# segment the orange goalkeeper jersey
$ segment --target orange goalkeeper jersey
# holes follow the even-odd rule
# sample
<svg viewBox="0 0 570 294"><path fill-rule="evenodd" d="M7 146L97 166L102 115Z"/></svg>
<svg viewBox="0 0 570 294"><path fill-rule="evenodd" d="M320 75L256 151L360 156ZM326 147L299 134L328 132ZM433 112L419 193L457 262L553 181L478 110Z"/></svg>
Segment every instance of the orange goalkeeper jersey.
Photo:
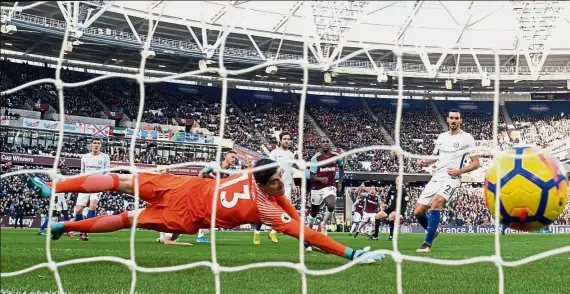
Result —
<svg viewBox="0 0 570 294"><path fill-rule="evenodd" d="M299 238L301 228L300 217L296 210L284 195L268 196L258 187L254 180L251 171L229 177L220 181L216 202L217 207L215 227L222 228L232 228L239 225L261 223L270 226L277 231L294 237ZM190 203L189 207L192 211L193 221L198 223L200 227L205 228L211 226L212 206L212 197L215 191L215 180L201 181L204 184L192 185L187 196ZM322 234L314 231L305 226L305 241L325 251L346 258L347 247L342 245Z"/></svg>

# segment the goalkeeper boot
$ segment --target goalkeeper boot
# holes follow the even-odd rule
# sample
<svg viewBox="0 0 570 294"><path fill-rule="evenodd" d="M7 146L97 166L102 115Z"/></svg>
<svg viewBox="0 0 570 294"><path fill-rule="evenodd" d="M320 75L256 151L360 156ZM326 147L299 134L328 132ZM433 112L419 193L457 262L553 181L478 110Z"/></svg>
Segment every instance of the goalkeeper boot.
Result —
<svg viewBox="0 0 570 294"><path fill-rule="evenodd" d="M253 240L254 245L260 245L261 241L260 240L260 233L256 233L258 232L254 233Z"/></svg>
<svg viewBox="0 0 570 294"><path fill-rule="evenodd" d="M59 223L55 223L51 224L51 239L53 240L57 240L63 235L64 231L64 226L62 222L57 222Z"/></svg>
<svg viewBox="0 0 570 294"><path fill-rule="evenodd" d="M205 236L202 236L196 239L197 244L198 243L210 243L210 242L208 239L207 240Z"/></svg>
<svg viewBox="0 0 570 294"><path fill-rule="evenodd" d="M52 190L42 178L36 175L32 175L28 177L30 183L32 187L39 191L39 197L42 198L47 198L51 197L52 191Z"/></svg>
<svg viewBox="0 0 570 294"><path fill-rule="evenodd" d="M277 244L279 242L277 238L277 232L275 231L271 231L268 236L272 243Z"/></svg>
<svg viewBox="0 0 570 294"><path fill-rule="evenodd" d="M358 258L362 259L358 262L360 263L373 263L381 260L385 258L385 255L381 253L372 253L368 251L370 251L370 247L366 247L361 250L355 250L352 256L351 260L354 260Z"/></svg>
<svg viewBox="0 0 570 294"><path fill-rule="evenodd" d="M431 252L431 245L428 244L424 242L416 251L418 253L427 253Z"/></svg>

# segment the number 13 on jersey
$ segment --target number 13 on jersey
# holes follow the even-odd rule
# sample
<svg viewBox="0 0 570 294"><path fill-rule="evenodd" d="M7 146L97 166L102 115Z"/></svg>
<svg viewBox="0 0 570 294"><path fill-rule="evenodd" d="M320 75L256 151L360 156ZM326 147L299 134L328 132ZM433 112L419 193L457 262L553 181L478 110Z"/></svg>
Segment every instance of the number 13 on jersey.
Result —
<svg viewBox="0 0 570 294"><path fill-rule="evenodd" d="M251 200L249 185L245 184L241 185L240 182L247 181L248 177L248 173L243 173L240 177L230 180L220 185L219 188L221 190L229 187L228 191L222 191L220 194L220 199L222 206L229 209L235 207L240 199L245 200ZM232 195L228 197L228 194L232 194ZM230 200L227 199L230 198Z"/></svg>

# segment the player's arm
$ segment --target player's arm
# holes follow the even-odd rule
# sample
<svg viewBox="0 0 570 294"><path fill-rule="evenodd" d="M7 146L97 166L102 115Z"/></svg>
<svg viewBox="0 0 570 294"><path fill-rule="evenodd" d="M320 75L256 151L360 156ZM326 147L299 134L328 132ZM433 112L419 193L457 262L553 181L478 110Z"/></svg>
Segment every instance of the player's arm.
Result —
<svg viewBox="0 0 570 294"><path fill-rule="evenodd" d="M273 152L277 149L275 149L271 151L269 155L269 158L272 160L277 161L276 152ZM278 146L277 148L279 148Z"/></svg>
<svg viewBox="0 0 570 294"><path fill-rule="evenodd" d="M105 157L104 170L103 174L109 174L110 172L111 165L110 161L110 157L106 154L105 153Z"/></svg>
<svg viewBox="0 0 570 294"><path fill-rule="evenodd" d="M423 160L418 160L417 165L420 167L425 167L437 162L437 159L421 159ZM435 145L432 155L435 156L439 155L440 136L439 138L439 135L436 141L435 140Z"/></svg>
<svg viewBox="0 0 570 294"><path fill-rule="evenodd" d="M472 162L468 165L458 170L462 174L467 173L474 170L478 169L480 166L479 156L475 154L470 157L471 161Z"/></svg>
<svg viewBox="0 0 570 294"><path fill-rule="evenodd" d="M361 200L360 195L359 196L355 201L352 206L352 210L353 212L356 208L356 207Z"/></svg>
<svg viewBox="0 0 570 294"><path fill-rule="evenodd" d="M339 181L337 186L339 193L342 189L342 187L344 180L344 174L345 174L344 170L344 166L343 159L339 157L337 163L339 167Z"/></svg>
<svg viewBox="0 0 570 294"><path fill-rule="evenodd" d="M80 174L84 174L85 172L85 168L84 159L85 155L84 154L81 158L81 169Z"/></svg>
<svg viewBox="0 0 570 294"><path fill-rule="evenodd" d="M210 167L206 167L200 171L198 175L199 178L204 178L214 170Z"/></svg>
<svg viewBox="0 0 570 294"><path fill-rule="evenodd" d="M285 196L286 195L282 195L280 196L276 196L275 198L277 203L290 217L299 222L301 222L300 217L300 216L294 206L289 202Z"/></svg>
<svg viewBox="0 0 570 294"><path fill-rule="evenodd" d="M268 203L264 203L259 207L260 216L263 223L270 226L275 230L296 238L299 239L300 235L301 226L300 222L296 220L274 204ZM355 258L357 251L351 248L341 244L323 234L315 232L305 225L304 229L305 233L305 240L310 244L326 252L351 260Z"/></svg>
<svg viewBox="0 0 570 294"><path fill-rule="evenodd" d="M165 237L163 240L163 244L166 245L180 245L189 246L193 245L193 244L185 242L175 242L170 238L172 237Z"/></svg>
<svg viewBox="0 0 570 294"><path fill-rule="evenodd" d="M447 172L451 175L454 176L458 176L471 171L478 169L480 166L479 155L478 155L474 152L470 154L471 163L470 164L459 169L453 169ZM474 137L470 136L468 145L468 149L474 148L475 146L475 142Z"/></svg>

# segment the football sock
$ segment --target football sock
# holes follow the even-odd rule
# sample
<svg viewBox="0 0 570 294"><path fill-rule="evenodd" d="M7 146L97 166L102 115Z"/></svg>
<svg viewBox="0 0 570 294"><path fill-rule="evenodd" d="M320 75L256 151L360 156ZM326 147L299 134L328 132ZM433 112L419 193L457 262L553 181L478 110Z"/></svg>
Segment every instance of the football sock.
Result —
<svg viewBox="0 0 570 294"><path fill-rule="evenodd" d="M428 226L427 233L425 241L427 244L431 245L437 231L440 221L441 212L438 210L432 210L430 213Z"/></svg>
<svg viewBox="0 0 570 294"><path fill-rule="evenodd" d="M119 186L119 179L118 174L109 174L105 175L89 175L72 178L57 182L56 187L56 193L72 192L85 193L91 193L109 191L116 191ZM47 185L53 188L53 183L48 181Z"/></svg>
<svg viewBox="0 0 570 294"><path fill-rule="evenodd" d="M364 225L365 224L361 223L359 225L358 223L358 227L356 231L357 232L361 232L362 228Z"/></svg>
<svg viewBox="0 0 570 294"><path fill-rule="evenodd" d="M310 214L307 218L308 220L308 227L312 229L313 229L313 226L316 220L314 216L313 218Z"/></svg>
<svg viewBox="0 0 570 294"><path fill-rule="evenodd" d="M69 214L65 213L63 216L63 220L65 221L69 221L70 219Z"/></svg>
<svg viewBox="0 0 570 294"><path fill-rule="evenodd" d="M76 213L75 216L75 221L79 221L83 220L83 214L81 213Z"/></svg>
<svg viewBox="0 0 570 294"><path fill-rule="evenodd" d="M273 228L270 233L274 234L278 232L277 231L276 232Z"/></svg>
<svg viewBox="0 0 570 294"><path fill-rule="evenodd" d="M350 228L350 233L352 233L356 232L356 229L358 224L356 223L352 223L351 230Z"/></svg>
<svg viewBox="0 0 570 294"><path fill-rule="evenodd" d="M42 223L39 231L42 232L45 230L48 224L49 219L49 215L46 215L44 218L43 222Z"/></svg>
<svg viewBox="0 0 570 294"><path fill-rule="evenodd" d="M87 219L92 218L96 216L96 210L92 210L90 208L87 214Z"/></svg>
<svg viewBox="0 0 570 294"><path fill-rule="evenodd" d="M428 229L428 218L425 213L424 215L418 216L416 218L419 224L426 230Z"/></svg>
<svg viewBox="0 0 570 294"><path fill-rule="evenodd" d="M111 232L116 231L120 229L126 228L130 228L131 225L128 219L128 213L126 211L118 215L105 215L92 218L80 221L72 222L64 222L64 232L72 231L89 232L96 233Z"/></svg>
<svg viewBox="0 0 570 294"><path fill-rule="evenodd" d="M205 235L204 236L204 232L201 228L198 232L197 237L198 238L204 237Z"/></svg>
<svg viewBox="0 0 570 294"><path fill-rule="evenodd" d="M332 218L333 214L334 213L327 210L324 215L321 225L323 226L327 226L325 225L328 224L329 220Z"/></svg>
<svg viewBox="0 0 570 294"><path fill-rule="evenodd" d="M263 224L256 224L255 227L255 233L260 233L262 225Z"/></svg>
<svg viewBox="0 0 570 294"><path fill-rule="evenodd" d="M394 228L394 221L392 220L393 221L389 221L390 235L391 236L393 236Z"/></svg>
<svg viewBox="0 0 570 294"><path fill-rule="evenodd" d="M379 228L381 221L381 219L375 219L374 231L374 235L377 236L379 232Z"/></svg>
<svg viewBox="0 0 570 294"><path fill-rule="evenodd" d="M503 224L501 224L501 231L502 233L506 233L507 225Z"/></svg>

